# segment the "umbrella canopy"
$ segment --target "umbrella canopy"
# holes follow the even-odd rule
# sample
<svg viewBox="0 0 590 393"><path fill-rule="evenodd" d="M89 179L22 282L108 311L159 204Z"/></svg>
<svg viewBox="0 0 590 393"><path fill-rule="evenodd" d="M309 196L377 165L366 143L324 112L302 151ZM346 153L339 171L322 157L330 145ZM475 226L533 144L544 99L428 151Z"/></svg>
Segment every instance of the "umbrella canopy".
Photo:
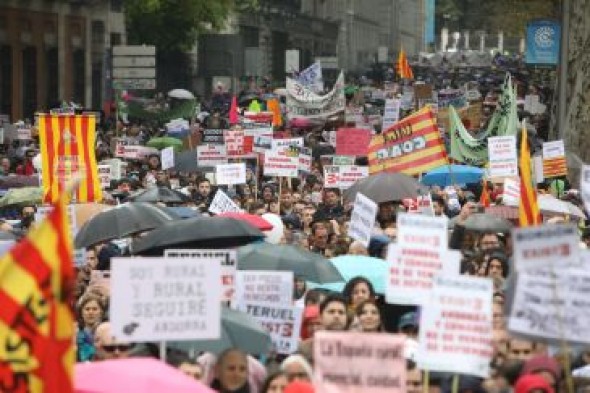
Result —
<svg viewBox="0 0 590 393"><path fill-rule="evenodd" d="M35 175L31 176L19 175L11 175L9 176L0 176L0 189L6 189L28 187L39 187L39 177Z"/></svg>
<svg viewBox="0 0 590 393"><path fill-rule="evenodd" d="M79 228L92 218L103 211L110 210L114 206L104 204L94 203L82 203L80 204L75 204L74 207L76 218L76 224L78 228Z"/></svg>
<svg viewBox="0 0 590 393"><path fill-rule="evenodd" d="M378 294L385 294L385 278L388 274L388 263L382 259L359 255L343 255L331 259L331 261L342 276L346 280L342 282L317 285L311 283L312 287L316 286L322 288L338 292L342 292L347 282L357 276L362 276L369 280Z"/></svg>
<svg viewBox="0 0 590 393"><path fill-rule="evenodd" d="M283 271L292 271L294 275L303 278L304 280L314 282L319 284L343 281L343 278L331 261L318 254L290 245L277 245L266 243L261 244L255 244L243 247L238 250L238 270L260 270Z"/></svg>
<svg viewBox="0 0 590 393"><path fill-rule="evenodd" d="M179 139L172 137L157 137L149 140L146 145L149 147L155 148L159 150L170 147L173 147L176 152L180 151L183 147L183 142Z"/></svg>
<svg viewBox="0 0 590 393"><path fill-rule="evenodd" d="M178 206L180 207L165 207L164 209L165 211L170 212L178 216L182 219L198 217L201 217L201 213L197 210L194 209L190 207L182 206Z"/></svg>
<svg viewBox="0 0 590 393"><path fill-rule="evenodd" d="M248 314L222 306L221 319L221 337L216 340L205 340L189 341L169 342L168 346L186 351L193 349L200 351L206 351L218 354L229 348L239 348L244 351L251 354L260 354L267 353L271 346L271 341L268 331L262 327L262 325Z"/></svg>
<svg viewBox="0 0 590 393"><path fill-rule="evenodd" d="M21 188L10 189L0 200L0 207L22 204L38 204L42 201L43 197L43 189L40 187L25 187Z"/></svg>
<svg viewBox="0 0 590 393"><path fill-rule="evenodd" d="M539 208L544 214L555 215L571 215L583 219L587 217L581 209L570 202L558 199L551 195L538 195L538 200Z"/></svg>
<svg viewBox="0 0 590 393"><path fill-rule="evenodd" d="M173 89L168 92L168 96L172 98L189 100L194 99L195 99L195 96L189 91L185 89Z"/></svg>
<svg viewBox="0 0 590 393"><path fill-rule="evenodd" d="M354 202L357 192L361 193L377 203L402 200L406 198L416 198L423 187L413 178L407 175L399 173L379 173L360 180L356 182L343 194L347 201Z"/></svg>
<svg viewBox="0 0 590 393"><path fill-rule="evenodd" d="M177 221L163 225L133 243L132 249L135 254L144 255L163 255L165 249L172 248L228 248L241 246L256 241L264 239L264 234L246 222L226 217L200 217Z"/></svg>
<svg viewBox="0 0 590 393"><path fill-rule="evenodd" d="M476 213L469 216L469 217L465 222L465 228L469 230L481 232L485 232L489 231L494 232L501 232L503 233L510 232L513 226L508 220L489 214L485 213Z"/></svg>
<svg viewBox="0 0 590 393"><path fill-rule="evenodd" d="M143 202L156 203L160 202L165 203L187 203L190 199L188 196L178 191L165 187L152 187L147 189L129 197L128 199L132 201L139 202Z"/></svg>
<svg viewBox="0 0 590 393"><path fill-rule="evenodd" d="M166 211L156 205L148 203L133 202L119 205L107 211L105 211L94 216L83 225L76 236L75 242L76 248L86 247L95 244L113 239L125 237L158 227L170 221L180 219L174 214Z"/></svg>
<svg viewBox="0 0 590 393"><path fill-rule="evenodd" d="M225 212L227 213L222 213L217 216L223 217L227 217L234 218L238 220L244 221L262 231L268 231L273 229L273 225L266 220L262 217L257 215L245 213L229 212Z"/></svg>
<svg viewBox="0 0 590 393"><path fill-rule="evenodd" d="M186 393L214 393L214 391L197 380L186 375L177 369L159 360L151 358L127 358L94 362L76 363L74 371L74 393L117 393L121 392L132 393L159 393L163 392Z"/></svg>
<svg viewBox="0 0 590 393"><path fill-rule="evenodd" d="M455 184L463 184L476 183L480 181L484 173L484 170L480 168L466 165L445 165L435 169L425 174L422 179L422 184L429 185L438 185L443 187Z"/></svg>

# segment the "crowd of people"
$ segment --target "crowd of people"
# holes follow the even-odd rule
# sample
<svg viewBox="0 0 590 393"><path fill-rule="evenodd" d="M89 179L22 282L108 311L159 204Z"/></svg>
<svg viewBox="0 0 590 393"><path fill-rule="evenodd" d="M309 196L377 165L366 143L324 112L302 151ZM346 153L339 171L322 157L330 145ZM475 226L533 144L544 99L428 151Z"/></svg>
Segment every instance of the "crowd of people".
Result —
<svg viewBox="0 0 590 393"><path fill-rule="evenodd" d="M453 388L453 376L420 369L415 361L420 327L420 308L385 304L383 293L377 293L369 279L359 276L349 280L341 292L308 287L306 282L296 277L292 302L304 306L299 350L289 355L266 354L255 356L233 347L219 354L167 350L166 361L186 374L221 392L279 393L313 392L314 365L313 350L315 333L320 330L402 334L406 336L405 355L407 361L406 392L411 393L428 392L481 393L554 393L566 391L566 381L573 376L590 376L590 347L566 351L508 334L505 309L509 275L513 272L511 234L493 231L473 232L465 228L466 219L483 208L480 203L481 184L445 187L431 186L432 211L435 216L446 216L453 224L449 247L463 252L461 274L490 278L494 284L493 309L493 355L490 375L485 379L462 374ZM409 209L400 200L380 203L375 226L368 247L348 236L353 202L345 200L339 188L324 188L322 162L319 156L314 158L311 172L291 180L263 177L261 169L248 165L246 184L233 187L217 187L205 173L162 170L159 155L149 155L140 160L128 160L125 175L105 190L105 201L112 204L125 203L139 190L157 187L175 188L187 197L187 201L177 204L206 214L217 188L222 188L241 209L255 215L272 213L281 217L284 228L282 243L295 245L328 258L350 255L387 259L387 245L397 242L397 215ZM85 264L77 267L76 300L77 332L76 337L77 359L80 363L139 356L158 356L158 346L149 343L138 345L115 340L109 320L109 286L93 284L93 273L109 271L111 257L134 254L126 242L106 242L87 247ZM33 143L11 145L0 161L3 176L16 175L35 176L37 171L32 161L38 152L37 146ZM36 205L27 204L17 211L18 219L5 221L1 229L5 231L26 230L32 225ZM303 136L312 149L322 143L322 128L302 131L285 127L282 131L284 136ZM104 132L97 149L99 159L111 158L108 138L116 134ZM128 136L141 139L154 134L129 124L125 129L120 125L118 134L130 131ZM576 190L563 190L555 197L564 198L583 207ZM493 203L501 203L502 187L498 184L489 184ZM590 245L590 232L581 228L581 246ZM539 184L539 192L550 193L556 191ZM570 217L556 217L554 221L565 221Z"/></svg>

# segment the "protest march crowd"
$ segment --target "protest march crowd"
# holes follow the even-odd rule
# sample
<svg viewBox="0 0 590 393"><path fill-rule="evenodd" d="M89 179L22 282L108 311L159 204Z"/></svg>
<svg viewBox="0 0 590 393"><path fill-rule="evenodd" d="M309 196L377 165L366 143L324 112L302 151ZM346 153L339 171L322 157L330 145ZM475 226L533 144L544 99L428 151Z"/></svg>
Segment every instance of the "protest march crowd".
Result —
<svg viewBox="0 0 590 393"><path fill-rule="evenodd" d="M444 79L419 80L403 56L399 62L400 80L379 86L346 84L342 73L328 90L316 65L312 76L303 71L274 92L258 88L233 96L220 84L210 100L186 118L169 119L158 127L124 111L135 98L122 91L116 121L67 106L38 115L34 121L3 125L6 148L0 162L2 260L0 270L0 392L26 392L53 387L55 392L245 392L570 393L587 391L590 379L590 307L589 232L587 228L590 172L582 167L579 188L570 183L563 141L545 141L549 95L517 69L495 68L495 85Z"/></svg>

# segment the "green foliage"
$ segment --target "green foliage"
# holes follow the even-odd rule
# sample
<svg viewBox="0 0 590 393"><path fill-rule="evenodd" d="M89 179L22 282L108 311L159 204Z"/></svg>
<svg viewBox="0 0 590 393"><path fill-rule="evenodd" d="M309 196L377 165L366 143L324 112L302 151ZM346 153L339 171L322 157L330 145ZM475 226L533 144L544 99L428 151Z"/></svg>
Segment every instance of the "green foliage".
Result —
<svg viewBox="0 0 590 393"><path fill-rule="evenodd" d="M138 44L155 45L159 51L180 51L189 49L193 46L198 34L210 29L217 30L223 27L232 11L241 9L245 6L256 7L257 0L124 0L128 38L129 44Z"/></svg>

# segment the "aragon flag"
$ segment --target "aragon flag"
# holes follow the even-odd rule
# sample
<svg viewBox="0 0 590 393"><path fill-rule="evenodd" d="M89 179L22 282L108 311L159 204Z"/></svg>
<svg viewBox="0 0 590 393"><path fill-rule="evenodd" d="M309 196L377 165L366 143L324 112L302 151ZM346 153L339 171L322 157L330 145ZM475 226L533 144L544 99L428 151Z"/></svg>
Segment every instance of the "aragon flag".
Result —
<svg viewBox="0 0 590 393"><path fill-rule="evenodd" d="M50 203L56 201L69 183L76 180L80 182L75 194L76 202L96 202L102 200L102 191L97 166L95 151L95 135L96 121L94 115L56 115L40 114L39 119L39 133L42 162L42 178L44 197L44 203Z"/></svg>
<svg viewBox="0 0 590 393"><path fill-rule="evenodd" d="M71 393L73 389L72 376L75 357L73 344L74 328L74 320L71 309L71 298L74 280L74 274L72 258L72 243L64 198L59 198L53 209L42 223L30 230L29 234L0 259L0 392L23 393Z"/></svg>

